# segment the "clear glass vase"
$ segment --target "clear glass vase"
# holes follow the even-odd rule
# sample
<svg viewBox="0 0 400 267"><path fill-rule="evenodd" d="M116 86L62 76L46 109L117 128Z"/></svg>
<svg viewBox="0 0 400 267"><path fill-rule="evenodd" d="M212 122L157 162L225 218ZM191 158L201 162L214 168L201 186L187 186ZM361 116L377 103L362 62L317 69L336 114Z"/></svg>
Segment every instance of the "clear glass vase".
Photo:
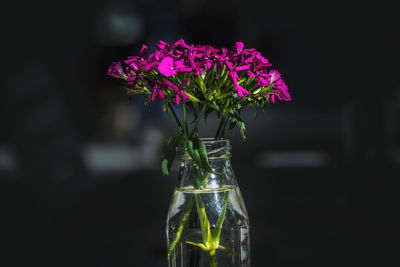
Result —
<svg viewBox="0 0 400 267"><path fill-rule="evenodd" d="M166 229L168 245L168 255L169 267L203 267L250 266L250 255L249 222L247 212L231 166L230 157L230 145L229 140L202 139L205 145L210 165L214 172L208 172L198 167L190 157L185 148L181 145L179 154L181 162L178 179L169 209Z"/></svg>

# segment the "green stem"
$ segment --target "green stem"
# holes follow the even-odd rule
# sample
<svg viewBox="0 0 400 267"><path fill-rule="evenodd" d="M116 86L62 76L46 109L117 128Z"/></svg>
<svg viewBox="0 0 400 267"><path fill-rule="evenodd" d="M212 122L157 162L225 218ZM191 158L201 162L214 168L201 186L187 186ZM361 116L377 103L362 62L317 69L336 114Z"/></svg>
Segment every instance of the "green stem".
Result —
<svg viewBox="0 0 400 267"><path fill-rule="evenodd" d="M195 122L195 124L189 136L189 138L193 136L195 132L196 134L197 130L197 127L200 120L207 106L205 105L204 105L200 112L197 116Z"/></svg>
<svg viewBox="0 0 400 267"><path fill-rule="evenodd" d="M169 259L174 248L180 239L183 229L185 223L192 209L194 201L194 198L192 197L189 202L187 207L186 208L183 216L181 221L179 225L173 241L170 245L168 249L168 253L167 257L169 261Z"/></svg>
<svg viewBox="0 0 400 267"><path fill-rule="evenodd" d="M178 118L171 104L171 103L168 102L168 104L175 120L176 121L181 132L184 133L184 128L183 128L181 123Z"/></svg>
<svg viewBox="0 0 400 267"><path fill-rule="evenodd" d="M184 124L185 137L186 135L187 137L189 132L188 129L187 117L186 106L185 102L182 102L182 112Z"/></svg>
<svg viewBox="0 0 400 267"><path fill-rule="evenodd" d="M222 126L224 124L225 116L223 116L220 123L218 128L214 139L218 139L219 137Z"/></svg>
<svg viewBox="0 0 400 267"><path fill-rule="evenodd" d="M227 123L229 120L229 115L227 115L225 119L224 124L223 124L221 132L219 137L220 139L225 138L226 129Z"/></svg>
<svg viewBox="0 0 400 267"><path fill-rule="evenodd" d="M218 219L216 227L213 234L213 240L219 242L222 226L223 223L225 218L227 205L228 203L229 195L229 191L227 191L226 193L225 191L224 199L223 210L221 214Z"/></svg>
<svg viewBox="0 0 400 267"><path fill-rule="evenodd" d="M193 105L194 113L194 118L198 118L197 117L199 113L198 103L197 102L193 102L192 105Z"/></svg>
<svg viewBox="0 0 400 267"><path fill-rule="evenodd" d="M218 264L216 256L216 250L211 250L207 252L209 258L210 266L211 267L218 267Z"/></svg>
<svg viewBox="0 0 400 267"><path fill-rule="evenodd" d="M198 212L200 223L202 233L203 243L203 244L208 245L211 243L212 239L211 231L209 221L206 213L204 204L202 201L200 194L196 193L195 194L196 207Z"/></svg>

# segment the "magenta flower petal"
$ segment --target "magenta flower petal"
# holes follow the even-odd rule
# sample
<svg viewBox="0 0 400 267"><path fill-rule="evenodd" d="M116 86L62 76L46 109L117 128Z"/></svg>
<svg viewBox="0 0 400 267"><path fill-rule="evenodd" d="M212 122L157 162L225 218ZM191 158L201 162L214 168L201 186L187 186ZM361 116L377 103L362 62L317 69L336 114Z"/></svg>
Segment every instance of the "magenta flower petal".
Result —
<svg viewBox="0 0 400 267"><path fill-rule="evenodd" d="M125 78L127 77L124 72L120 62L113 62L110 66L108 70L107 75L117 78Z"/></svg>
<svg viewBox="0 0 400 267"><path fill-rule="evenodd" d="M175 100L174 105L179 105L180 103L179 96L177 93L175 96Z"/></svg>
<svg viewBox="0 0 400 267"><path fill-rule="evenodd" d="M132 76L127 79L127 81L128 83L132 83L136 81L138 79L138 75L134 76Z"/></svg>
<svg viewBox="0 0 400 267"><path fill-rule="evenodd" d="M280 73L276 70L270 70L269 74L270 76L270 82L273 83L281 79L281 77Z"/></svg>
<svg viewBox="0 0 400 267"><path fill-rule="evenodd" d="M275 104L275 95L273 94L268 94L267 96L268 100L274 104Z"/></svg>
<svg viewBox="0 0 400 267"><path fill-rule="evenodd" d="M151 101L153 102L155 101L155 97L156 95L159 100L164 99L164 94L162 90L159 86L159 84L156 84L153 89L151 97Z"/></svg>
<svg viewBox="0 0 400 267"><path fill-rule="evenodd" d="M174 62L174 68L182 68L187 67L185 64L185 59L183 58L184 59L176 60Z"/></svg>
<svg viewBox="0 0 400 267"><path fill-rule="evenodd" d="M234 84L234 88L236 88L238 97L244 97L244 94L249 94L249 92L240 85L237 83L238 77L237 73L235 72L230 72L228 76L229 76L233 83Z"/></svg>
<svg viewBox="0 0 400 267"><path fill-rule="evenodd" d="M231 71L228 75L229 77L232 81L235 87L237 84L237 79L238 77L236 72Z"/></svg>
<svg viewBox="0 0 400 267"><path fill-rule="evenodd" d="M248 70L247 73L248 76L255 78L256 76L252 71Z"/></svg>
<svg viewBox="0 0 400 267"><path fill-rule="evenodd" d="M167 51L168 56L169 56L176 59L177 57L178 59L178 56L173 54L174 53L168 52Z"/></svg>
<svg viewBox="0 0 400 267"><path fill-rule="evenodd" d="M267 60L269 59L264 58L258 51L256 54L256 58L263 64L267 67L272 66L272 64Z"/></svg>
<svg viewBox="0 0 400 267"><path fill-rule="evenodd" d="M157 96L159 100L160 98L160 100L165 98L164 95L163 91L160 89L157 90Z"/></svg>
<svg viewBox="0 0 400 267"><path fill-rule="evenodd" d="M193 53L189 53L188 58L190 66L190 67L195 68L196 68L195 62L194 61L194 57Z"/></svg>
<svg viewBox="0 0 400 267"><path fill-rule="evenodd" d="M154 102L155 101L156 91L157 93L157 88L155 87L154 86L151 97L151 101Z"/></svg>
<svg viewBox="0 0 400 267"><path fill-rule="evenodd" d="M238 97L244 97L244 94L248 95L250 93L240 85L238 83L236 87L237 89L237 93Z"/></svg>
<svg viewBox="0 0 400 267"><path fill-rule="evenodd" d="M190 49L192 48L188 45L186 43L183 39L181 39L176 42L175 43L176 46L180 46L186 49Z"/></svg>
<svg viewBox="0 0 400 267"><path fill-rule="evenodd" d="M227 61L224 62L226 66L227 66L230 71L234 70L233 69L233 64L231 62Z"/></svg>
<svg viewBox="0 0 400 267"><path fill-rule="evenodd" d="M140 57L143 57L147 52L148 51L148 47L144 44L143 43L141 50L140 51L140 55L139 53Z"/></svg>
<svg viewBox="0 0 400 267"><path fill-rule="evenodd" d="M180 67L176 69L178 71L176 72L185 73L189 73L193 71L193 68L188 67L184 67L182 68Z"/></svg>
<svg viewBox="0 0 400 267"><path fill-rule="evenodd" d="M165 81L161 82L161 85L167 86L174 90L175 91L179 91L179 88L174 84L168 80L163 80Z"/></svg>
<svg viewBox="0 0 400 267"><path fill-rule="evenodd" d="M237 71L235 72L240 71L248 70L250 67L250 65L244 65L242 66L234 67L234 71Z"/></svg>
<svg viewBox="0 0 400 267"><path fill-rule="evenodd" d="M161 50L168 49L169 47L168 43L165 42L161 40L159 40L159 42L156 46L157 48Z"/></svg>
<svg viewBox="0 0 400 267"><path fill-rule="evenodd" d="M258 78L259 84L265 87L268 87L270 85L270 81L269 80L264 78L264 77L260 75Z"/></svg>
<svg viewBox="0 0 400 267"><path fill-rule="evenodd" d="M164 57L158 66L158 69L160 73L167 77L169 77L176 74L177 73L175 69L174 70L173 59L172 57L165 57L165 59Z"/></svg>
<svg viewBox="0 0 400 267"><path fill-rule="evenodd" d="M188 84L189 80L190 79L185 79L182 83L179 88L179 90L181 90Z"/></svg>
<svg viewBox="0 0 400 267"><path fill-rule="evenodd" d="M185 101L190 97L184 92L182 90L179 94L179 96L183 99L181 100Z"/></svg>
<svg viewBox="0 0 400 267"><path fill-rule="evenodd" d="M235 47L237 51L238 54L241 53L244 48L244 44L243 43L239 41L240 42L236 42Z"/></svg>
<svg viewBox="0 0 400 267"><path fill-rule="evenodd" d="M292 100L288 90L288 88L284 81L281 79L277 81L274 87L274 88L278 90L279 94L278 93L278 98L281 100L290 101Z"/></svg>
<svg viewBox="0 0 400 267"><path fill-rule="evenodd" d="M255 57L256 55L256 53L251 53L253 54L249 54L251 55L245 59L244 62L246 64L250 63Z"/></svg>

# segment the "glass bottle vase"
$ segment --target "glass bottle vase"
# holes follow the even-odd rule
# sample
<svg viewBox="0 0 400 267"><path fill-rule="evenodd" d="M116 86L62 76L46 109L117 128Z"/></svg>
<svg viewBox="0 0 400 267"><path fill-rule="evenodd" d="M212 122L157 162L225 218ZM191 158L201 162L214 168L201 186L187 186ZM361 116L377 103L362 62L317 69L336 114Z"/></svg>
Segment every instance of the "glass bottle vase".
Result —
<svg viewBox="0 0 400 267"><path fill-rule="evenodd" d="M183 146L179 148L180 167L177 184L173 194L168 213L166 230L168 246L168 257L169 267L225 267L232 266L239 267L250 266L250 255L249 222L247 212L231 166L230 141L226 140L202 139L206 147L209 162L213 172L209 172L198 167L191 158Z"/></svg>

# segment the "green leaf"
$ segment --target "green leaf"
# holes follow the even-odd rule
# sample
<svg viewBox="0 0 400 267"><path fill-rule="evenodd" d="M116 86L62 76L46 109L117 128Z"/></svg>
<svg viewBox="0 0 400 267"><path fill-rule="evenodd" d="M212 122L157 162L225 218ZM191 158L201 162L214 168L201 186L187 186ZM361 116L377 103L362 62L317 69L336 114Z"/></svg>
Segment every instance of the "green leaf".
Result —
<svg viewBox="0 0 400 267"><path fill-rule="evenodd" d="M257 108L255 108L255 110L252 116L252 119L256 119L258 115L259 109Z"/></svg>
<svg viewBox="0 0 400 267"><path fill-rule="evenodd" d="M217 111L220 112L220 108L219 107L216 103L217 102L214 101L210 102L207 104Z"/></svg>
<svg viewBox="0 0 400 267"><path fill-rule="evenodd" d="M196 138L197 145L195 145L199 147L199 152L202 164L203 169L210 173L217 174L217 173L213 171L209 163L207 153L206 148L204 144L204 142L199 139Z"/></svg>
<svg viewBox="0 0 400 267"><path fill-rule="evenodd" d="M195 142L192 141L197 138L193 137L186 141L186 147L188 152L191 157L200 168L202 164L201 161L199 151L198 152L199 148L197 147L195 147Z"/></svg>
<svg viewBox="0 0 400 267"><path fill-rule="evenodd" d="M219 245L219 246L218 248L225 251L226 252L228 256L232 256L236 254L234 251L226 247Z"/></svg>
<svg viewBox="0 0 400 267"><path fill-rule="evenodd" d="M165 176L169 175L169 171L175 158L179 143L181 140L181 135L179 134L174 134L176 135L169 136L166 141L164 149L162 153L162 171Z"/></svg>
<svg viewBox="0 0 400 267"><path fill-rule="evenodd" d="M243 140L247 140L246 139L245 129L246 131L245 123L243 121L239 121L241 122L238 122L238 124L240 128L240 132Z"/></svg>
<svg viewBox="0 0 400 267"><path fill-rule="evenodd" d="M191 157L200 168L203 169L209 173L217 174L217 173L213 171L208 161L207 153L206 148L204 144L201 140L196 137L192 136L194 137L189 138L186 143L186 147L188 152Z"/></svg>
<svg viewBox="0 0 400 267"><path fill-rule="evenodd" d="M246 139L245 131L246 129L245 124L241 117L236 113L235 113L231 115L232 121L232 123L236 123L239 127L240 132L243 140L245 141Z"/></svg>
<svg viewBox="0 0 400 267"><path fill-rule="evenodd" d="M185 91L184 93L187 95L188 95L189 99L190 100L194 102L199 102L200 100L191 94Z"/></svg>
<svg viewBox="0 0 400 267"><path fill-rule="evenodd" d="M208 251L208 249L204 244L195 242L188 241L184 241L188 244L189 244L200 247L202 250L207 251Z"/></svg>
<svg viewBox="0 0 400 267"><path fill-rule="evenodd" d="M236 123L236 120L234 118L230 117L230 122L229 129L231 130L235 127Z"/></svg>

